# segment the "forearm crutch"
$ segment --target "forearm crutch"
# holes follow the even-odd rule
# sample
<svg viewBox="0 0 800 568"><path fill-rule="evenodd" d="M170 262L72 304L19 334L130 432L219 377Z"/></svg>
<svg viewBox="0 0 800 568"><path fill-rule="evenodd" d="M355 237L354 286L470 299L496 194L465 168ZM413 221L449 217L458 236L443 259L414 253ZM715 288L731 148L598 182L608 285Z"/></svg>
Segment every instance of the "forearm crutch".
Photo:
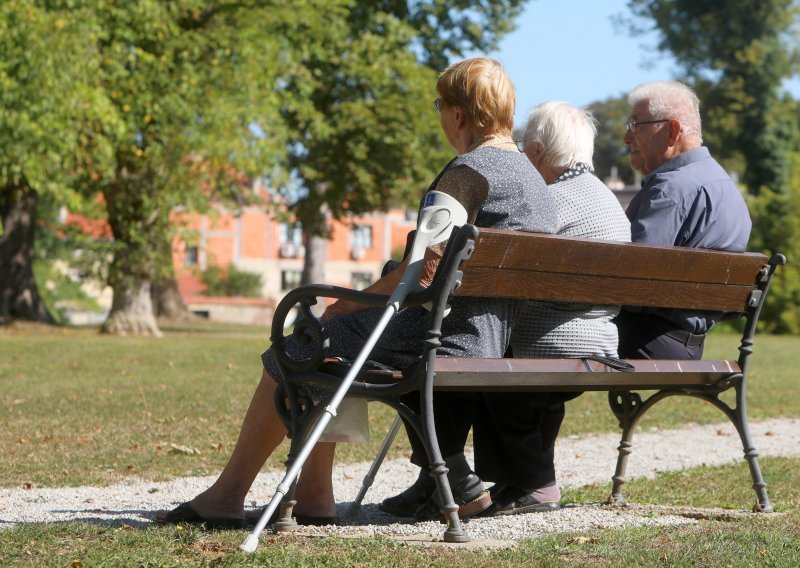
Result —
<svg viewBox="0 0 800 568"><path fill-rule="evenodd" d="M247 552L255 552L259 538L279 504L286 495L308 457L332 418L336 416L337 409L393 315L397 313L408 294L420 289L419 281L423 266L425 251L428 247L447 240L454 226L464 224L467 219L467 212L457 200L449 195L438 191L429 191L424 198L424 203L418 218L417 230L406 270L397 286L388 300L386 308L375 328L365 342L364 346L311 431L299 453L282 480L253 530L240 545L240 550Z"/></svg>
<svg viewBox="0 0 800 568"><path fill-rule="evenodd" d="M375 477L397 434L403 421L398 414L394 420L390 429L383 441L381 446L364 478L358 493L355 499L350 505L345 513L345 517L353 517L357 515L360 509L363 499L367 492L374 482Z"/></svg>

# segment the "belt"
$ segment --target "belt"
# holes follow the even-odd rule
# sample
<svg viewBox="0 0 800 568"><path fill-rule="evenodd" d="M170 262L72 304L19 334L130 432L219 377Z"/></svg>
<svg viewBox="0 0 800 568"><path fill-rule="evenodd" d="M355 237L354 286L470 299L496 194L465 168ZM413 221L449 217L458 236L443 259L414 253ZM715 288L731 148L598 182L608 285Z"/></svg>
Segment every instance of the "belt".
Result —
<svg viewBox="0 0 800 568"><path fill-rule="evenodd" d="M695 334L682 330L670 330L663 334L683 344L688 347L695 347L702 346L705 338L705 334Z"/></svg>

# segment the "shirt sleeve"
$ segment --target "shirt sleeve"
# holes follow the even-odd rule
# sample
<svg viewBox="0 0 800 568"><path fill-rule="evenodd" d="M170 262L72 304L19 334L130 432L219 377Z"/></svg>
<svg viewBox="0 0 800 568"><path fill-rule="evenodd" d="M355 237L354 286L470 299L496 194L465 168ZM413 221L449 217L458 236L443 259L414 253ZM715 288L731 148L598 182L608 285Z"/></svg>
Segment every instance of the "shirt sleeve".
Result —
<svg viewBox="0 0 800 568"><path fill-rule="evenodd" d="M474 223L481 206L488 195L488 183L486 178L470 167L465 165L458 165L447 170L438 182L434 189L450 195L459 201L465 208L468 214L467 223Z"/></svg>
<svg viewBox="0 0 800 568"><path fill-rule="evenodd" d="M631 224L631 241L661 245L675 245L683 222L681 211L675 201L660 191L654 191L648 200L639 203L634 211L628 211Z"/></svg>
<svg viewBox="0 0 800 568"><path fill-rule="evenodd" d="M481 206L488 195L488 182L486 178L470 167L465 165L459 165L447 169L431 189L445 193L453 197L460 202L467 212L467 223L474 223ZM436 261L443 255L447 240L432 247L437 256ZM435 271L435 263L430 265ZM426 271L429 267L427 261Z"/></svg>

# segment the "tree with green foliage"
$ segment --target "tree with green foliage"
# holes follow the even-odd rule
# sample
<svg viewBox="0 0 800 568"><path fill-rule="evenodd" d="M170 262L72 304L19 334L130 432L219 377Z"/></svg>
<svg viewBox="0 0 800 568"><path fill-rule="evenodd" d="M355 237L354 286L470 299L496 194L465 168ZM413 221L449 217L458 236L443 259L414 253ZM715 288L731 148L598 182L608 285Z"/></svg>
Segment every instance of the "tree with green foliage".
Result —
<svg viewBox="0 0 800 568"><path fill-rule="evenodd" d="M629 105L625 96L621 97L612 97L592 103L587 107L598 121L598 132L595 139L593 160L596 174L600 179L605 179L610 176L612 169L616 168L618 178L630 186L634 181L634 175L630 164L629 151L623 141L626 130L625 123L629 113Z"/></svg>
<svg viewBox="0 0 800 568"><path fill-rule="evenodd" d="M0 154L0 323L20 319L51 323L53 319L42 300L33 272L34 238L37 231L37 206L41 200L66 204L77 210L82 202L82 195L73 189L77 171L82 167L81 153L89 144L95 133L88 127L92 120L109 112L109 106L93 80L98 67L95 52L95 31L89 24L85 10L75 7L72 18L49 8L50 3L21 0L8 0L0 4L0 102L3 110L0 114L0 134L3 150ZM104 148L96 147L100 157Z"/></svg>
<svg viewBox="0 0 800 568"><path fill-rule="evenodd" d="M243 201L242 184L230 182L230 171L252 180L261 177L279 188L290 176L300 180L307 193L294 207L310 235L325 234L327 215L337 218L385 207L392 202L412 203L448 156L431 104L436 69L467 48L489 48L520 9L521 0L455 2L371 2L352 0L305 0L288 5L275 1L199 0L153 1L74 0L27 2L5 2L6 13L25 21L20 25L12 16L3 20L18 32L3 35L10 52L27 59L27 37L37 37L41 58L20 75L27 90L11 102L21 110L6 123L12 133L38 108L54 113L61 122L45 136L28 139L22 149L33 156L51 142L59 143L54 164L73 176L59 188L78 187L103 196L116 247L108 278L115 292L111 313L103 329L111 333L160 334L152 314L151 284L170 277L174 210L205 211L212 195ZM13 177L15 165L25 161L9 159L9 183L29 183L31 175ZM80 31L76 42L48 32L62 29ZM58 178L50 174L36 177L37 187ZM5 234L15 225L4 218ZM31 168L42 167L42 161L30 160ZM66 201L61 188L53 197Z"/></svg>
<svg viewBox="0 0 800 568"><path fill-rule="evenodd" d="M107 333L160 335L153 313L151 289L154 282L169 278L172 265L171 244L175 229L173 213L178 210L206 211L213 196L246 202L246 185L238 182L239 177L254 179L282 159L285 146L278 109L280 72L288 62L281 42L269 39L286 32L290 35L314 22L321 27L322 15L317 2L307 2L301 7L275 2L244 3L228 0L209 3L191 0L156 3L145 0L123 3L95 0L95 17L102 36L98 44L100 60L99 81L113 103L121 128L115 133L103 131L114 151L113 169L86 182L105 196L108 218L117 247L110 271L110 282L114 291L112 310L102 329Z"/></svg>
<svg viewBox="0 0 800 568"><path fill-rule="evenodd" d="M283 109L291 137L289 166L303 188L299 199L294 200L291 211L303 226L306 244L303 282L321 281L324 244L330 217L340 219L387 207L391 204L413 205L450 155L432 105L436 75L454 57L462 56L467 50L489 50L510 29L523 4L522 0L398 1L353 0L345 3L347 9L341 18L329 18L329 34L321 43L307 47L295 73L286 78L286 92L302 105L290 104Z"/></svg>

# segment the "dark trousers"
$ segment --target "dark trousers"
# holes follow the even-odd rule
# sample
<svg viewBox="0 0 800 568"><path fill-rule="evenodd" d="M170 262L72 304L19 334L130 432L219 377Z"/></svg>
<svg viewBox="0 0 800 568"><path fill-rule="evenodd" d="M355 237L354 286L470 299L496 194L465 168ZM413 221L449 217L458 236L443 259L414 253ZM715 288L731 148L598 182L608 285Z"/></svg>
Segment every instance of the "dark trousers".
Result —
<svg viewBox="0 0 800 568"><path fill-rule="evenodd" d="M474 423L479 394L475 393L463 392L434 393L433 408L437 437L442 457L448 457L464 452L468 434ZM427 467L429 463L428 457L421 439L407 423L406 430L412 450L411 462L421 467ZM420 396L416 393L403 396L403 402L418 413L420 408Z"/></svg>
<svg viewBox="0 0 800 568"><path fill-rule="evenodd" d="M673 324L656 315L623 311L615 320L619 334L619 347L618 351L621 358L638 359L698 360L702 358L704 345L689 345L664 334L676 328Z"/></svg>
<svg viewBox="0 0 800 568"><path fill-rule="evenodd" d="M564 399L578 396L571 393L483 393L481 397L474 428L475 468L477 474L484 480L528 490L533 490L555 482L554 451L555 443L565 412Z"/></svg>
<svg viewBox="0 0 800 568"><path fill-rule="evenodd" d="M474 426L475 471L483 480L513 486L521 489L532 490L555 482L554 452L555 442L565 414L565 401L577 397L580 393L435 393L434 408L437 435L443 458L463 452L470 427ZM664 334L669 325L662 317L624 311L616 320L619 331L619 353L621 358L638 359L675 359L682 360L701 359L704 345L690 346ZM429 464L422 442L411 429L406 428L413 451L411 462L424 468ZM419 409L419 395L409 395L405 402L415 410Z"/></svg>

